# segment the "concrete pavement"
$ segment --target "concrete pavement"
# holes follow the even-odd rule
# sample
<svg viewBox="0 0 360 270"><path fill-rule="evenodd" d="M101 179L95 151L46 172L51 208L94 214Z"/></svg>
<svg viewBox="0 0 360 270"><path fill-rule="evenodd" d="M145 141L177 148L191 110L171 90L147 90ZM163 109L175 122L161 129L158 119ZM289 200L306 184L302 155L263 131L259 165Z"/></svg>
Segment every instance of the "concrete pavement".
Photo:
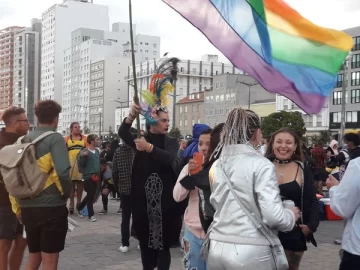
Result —
<svg viewBox="0 0 360 270"><path fill-rule="evenodd" d="M80 225L75 231L68 234L65 251L61 252L59 270L78 270L82 269L93 270L141 270L140 252L137 248L137 244L136 240L132 239L129 253L124 254L117 251L121 243L120 227L121 215L116 215L119 206L119 202L109 201L109 213L104 216L97 215L98 221L94 223L89 222L86 218L73 217ZM342 234L343 226L343 221L327 221L322 222L315 236L318 244L318 248L314 248L310 243L301 264L301 270L337 270L340 262L338 253L341 246L333 245L333 240ZM182 255L180 248L172 249L172 270L178 270L183 269L181 261ZM100 201L95 207L96 213L102 209Z"/></svg>

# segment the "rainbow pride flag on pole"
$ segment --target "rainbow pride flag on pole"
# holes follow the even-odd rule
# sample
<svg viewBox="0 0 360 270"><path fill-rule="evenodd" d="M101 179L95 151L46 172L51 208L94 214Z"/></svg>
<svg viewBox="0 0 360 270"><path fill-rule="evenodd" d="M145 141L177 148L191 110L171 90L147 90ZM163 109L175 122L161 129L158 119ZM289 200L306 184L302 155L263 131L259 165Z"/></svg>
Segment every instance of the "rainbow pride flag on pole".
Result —
<svg viewBox="0 0 360 270"><path fill-rule="evenodd" d="M326 97L330 95L336 83L336 76L353 45L352 37L342 32L319 27L303 17L282 0L162 0L201 31L208 39L216 47L239 69L254 77L267 91L280 94L290 99L308 114L319 113L323 107Z"/></svg>

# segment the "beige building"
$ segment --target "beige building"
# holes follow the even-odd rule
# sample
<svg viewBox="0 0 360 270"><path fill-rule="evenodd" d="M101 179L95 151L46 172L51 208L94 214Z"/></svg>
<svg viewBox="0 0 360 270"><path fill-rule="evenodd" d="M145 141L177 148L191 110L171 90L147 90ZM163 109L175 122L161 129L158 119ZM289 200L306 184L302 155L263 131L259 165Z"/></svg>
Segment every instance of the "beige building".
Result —
<svg viewBox="0 0 360 270"><path fill-rule="evenodd" d="M182 99L176 103L175 124L175 126L179 128L183 136L192 135L192 128L195 123L204 123L204 93L202 92L200 93L194 93Z"/></svg>
<svg viewBox="0 0 360 270"><path fill-rule="evenodd" d="M256 113L261 119L270 115L271 114L276 112L276 98L272 98L272 99L259 100L254 102L250 105L250 109Z"/></svg>

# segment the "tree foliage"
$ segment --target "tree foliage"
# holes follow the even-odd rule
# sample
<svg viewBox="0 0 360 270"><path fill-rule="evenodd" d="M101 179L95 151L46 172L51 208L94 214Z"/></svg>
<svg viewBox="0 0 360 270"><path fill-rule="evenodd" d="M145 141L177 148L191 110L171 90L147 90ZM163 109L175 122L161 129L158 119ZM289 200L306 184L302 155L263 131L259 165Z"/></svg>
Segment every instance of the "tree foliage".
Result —
<svg viewBox="0 0 360 270"><path fill-rule="evenodd" d="M293 130L303 137L303 136L306 132L305 122L304 121L300 112L291 112L281 111L279 112L273 113L263 119L261 126L261 127L264 137L269 137L276 131L282 128L289 128Z"/></svg>
<svg viewBox="0 0 360 270"><path fill-rule="evenodd" d="M170 136L176 138L180 138L182 135L179 129L180 128L175 127L173 128L172 128L168 134Z"/></svg>

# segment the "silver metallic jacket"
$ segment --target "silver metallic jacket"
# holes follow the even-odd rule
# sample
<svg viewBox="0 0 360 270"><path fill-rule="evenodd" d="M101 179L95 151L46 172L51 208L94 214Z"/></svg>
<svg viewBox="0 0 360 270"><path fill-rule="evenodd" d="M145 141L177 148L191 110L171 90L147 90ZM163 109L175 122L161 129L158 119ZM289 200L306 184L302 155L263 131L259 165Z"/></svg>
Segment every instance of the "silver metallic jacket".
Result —
<svg viewBox="0 0 360 270"><path fill-rule="evenodd" d="M229 179L238 197L251 213L253 213L266 224L275 231L288 231L292 230L295 224L295 217L292 211L283 207L279 191L274 165L267 159L257 152L251 145L239 144L224 147L220 157L213 165L210 171L209 175L212 192L210 201L216 210L213 222L210 228L210 239L228 243L254 245L269 245L269 243L259 230L255 228L252 222L242 210L233 196L224 178L224 172Z"/></svg>

